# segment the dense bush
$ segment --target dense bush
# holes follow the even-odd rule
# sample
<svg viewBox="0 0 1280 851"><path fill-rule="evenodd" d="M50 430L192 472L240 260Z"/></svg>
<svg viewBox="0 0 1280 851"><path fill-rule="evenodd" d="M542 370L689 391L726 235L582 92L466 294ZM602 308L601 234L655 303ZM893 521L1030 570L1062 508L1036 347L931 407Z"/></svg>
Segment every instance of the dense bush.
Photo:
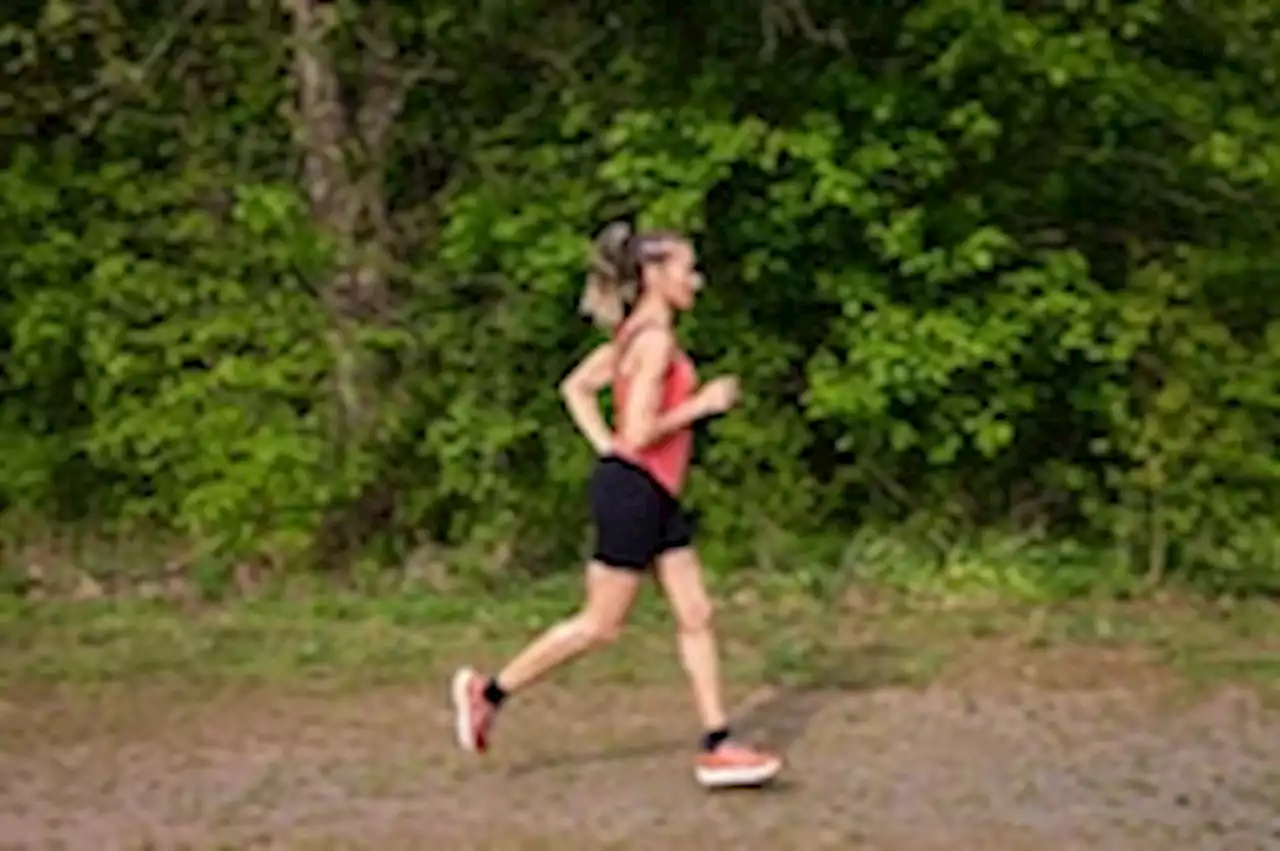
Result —
<svg viewBox="0 0 1280 851"><path fill-rule="evenodd" d="M858 539L858 528L899 526L939 553L960 552L993 530L1089 545L1135 577L1179 573L1230 590L1280 590L1280 10L1256 0L866 3L713 0L666 15L653 6L586 2L481 4L224 0L168 3L31 1L0 29L7 83L1 95L0 260L4 267L0 492L10 518L172 534L227 557L392 564L423 545L483 556L488 569L568 564L582 547L582 482L591 458L558 406L555 381L593 340L575 310L587 237L614 216L687 229L698 237L712 287L683 329L705 372L739 371L749 391L743 411L711 427L691 496L711 546L730 562Z"/></svg>

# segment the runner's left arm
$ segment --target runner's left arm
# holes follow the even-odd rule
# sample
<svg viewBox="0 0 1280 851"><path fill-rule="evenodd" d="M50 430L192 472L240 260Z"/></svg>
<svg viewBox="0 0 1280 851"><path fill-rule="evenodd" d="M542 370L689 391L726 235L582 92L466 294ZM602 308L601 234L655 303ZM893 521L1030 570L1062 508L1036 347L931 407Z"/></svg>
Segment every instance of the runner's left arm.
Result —
<svg viewBox="0 0 1280 851"><path fill-rule="evenodd" d="M611 383L615 368L616 352L614 344L610 342L598 346L581 361L561 383L560 390L567 409L577 428L591 444L599 456L607 454L612 450L612 433L599 406L599 393Z"/></svg>

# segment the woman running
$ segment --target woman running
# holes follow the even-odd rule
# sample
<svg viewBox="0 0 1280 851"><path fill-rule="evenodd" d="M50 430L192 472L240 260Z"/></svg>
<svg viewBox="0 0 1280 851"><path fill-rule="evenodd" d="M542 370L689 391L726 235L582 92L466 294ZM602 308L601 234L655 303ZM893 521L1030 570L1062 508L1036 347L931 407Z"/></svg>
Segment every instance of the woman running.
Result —
<svg viewBox="0 0 1280 851"><path fill-rule="evenodd" d="M738 380L725 376L698 387L693 361L678 347L672 328L676 312L689 310L702 283L691 242L677 234L660 230L634 234L626 223L611 223L598 238L581 306L613 339L593 350L564 380L560 389L572 419L600 457L588 487L596 540L593 558L587 566L585 604L579 613L547 630L491 679L463 667L451 684L458 742L466 751L485 752L496 715L506 700L568 660L611 641L621 630L645 573L652 568L676 616L680 658L690 682L704 731L694 773L703 787L754 786L772 779L782 769L782 759L732 741L720 685L718 652L711 624L712 612L690 526L677 501L691 459L694 422L732 409L738 398ZM614 397L616 433L606 424L598 403L599 393L611 385Z"/></svg>

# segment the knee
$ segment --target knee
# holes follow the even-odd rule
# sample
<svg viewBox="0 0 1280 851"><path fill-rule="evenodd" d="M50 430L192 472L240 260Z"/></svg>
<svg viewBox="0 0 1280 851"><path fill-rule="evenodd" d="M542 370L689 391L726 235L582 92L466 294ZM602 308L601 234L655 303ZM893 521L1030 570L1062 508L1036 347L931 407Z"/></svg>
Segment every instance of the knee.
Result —
<svg viewBox="0 0 1280 851"><path fill-rule="evenodd" d="M678 632L682 634L697 634L709 631L712 627L714 612L713 604L706 597L690 602L680 608L676 613L676 624Z"/></svg>
<svg viewBox="0 0 1280 851"><path fill-rule="evenodd" d="M574 618L575 631L580 635L585 644L592 646L601 646L611 644L618 639L622 631L622 624L612 619L601 617L590 612L583 612Z"/></svg>

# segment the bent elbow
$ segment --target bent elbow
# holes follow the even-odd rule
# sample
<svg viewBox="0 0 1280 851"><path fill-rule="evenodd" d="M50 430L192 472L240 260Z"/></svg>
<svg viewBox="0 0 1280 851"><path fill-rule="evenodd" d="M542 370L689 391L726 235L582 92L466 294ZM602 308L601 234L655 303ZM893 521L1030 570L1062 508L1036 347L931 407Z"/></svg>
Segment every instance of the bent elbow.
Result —
<svg viewBox="0 0 1280 851"><path fill-rule="evenodd" d="M567 379L560 384L559 389L560 396L565 403L571 405L583 401L588 401L594 398L595 394L590 388L586 386L580 381L572 379Z"/></svg>
<svg viewBox="0 0 1280 851"><path fill-rule="evenodd" d="M576 375L571 374L563 379L559 384L558 389L561 397L567 399L572 396L578 396L582 395L582 391L581 382Z"/></svg>

